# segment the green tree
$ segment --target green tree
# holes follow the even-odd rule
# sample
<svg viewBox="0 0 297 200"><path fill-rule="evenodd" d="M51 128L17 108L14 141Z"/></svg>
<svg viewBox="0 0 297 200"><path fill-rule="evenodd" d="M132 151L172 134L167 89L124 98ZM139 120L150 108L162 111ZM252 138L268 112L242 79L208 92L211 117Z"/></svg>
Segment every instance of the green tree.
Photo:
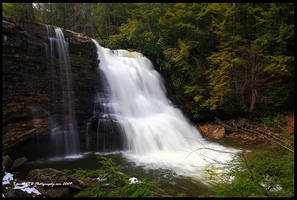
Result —
<svg viewBox="0 0 297 200"><path fill-rule="evenodd" d="M229 114L235 115L244 114L264 113L270 111L276 112L281 109L291 109L294 105L294 3L288 3L134 3L125 3L121 4L109 3L33 3L7 3L3 3L3 15L19 18L33 20L44 23L58 26L88 35L95 38L104 46L111 48L133 49L142 53L154 63L156 69L160 71L174 91L175 95L187 113L191 113L195 119L201 119L207 116L216 115L225 116Z"/></svg>
<svg viewBox="0 0 297 200"><path fill-rule="evenodd" d="M2 9L3 7L2 14L4 16L6 16L19 19L34 21L35 20L35 16L34 12L33 5L32 3L2 3Z"/></svg>
<svg viewBox="0 0 297 200"><path fill-rule="evenodd" d="M286 4L281 4L277 6L277 10L275 4L238 4L240 5L230 6L226 11L226 18L217 25L216 33L220 38L220 44L217 46L218 50L214 52L208 58L211 67L206 71L209 80L210 98L203 104L213 110L219 108L229 111L230 102L240 106L235 110L244 112L246 111L253 112L256 105L265 105L272 96L267 93L267 89L271 91L271 86L281 80L292 79L292 69L294 57L287 55L288 43L282 42L286 40L292 40L293 32L290 27L294 27L293 22L288 19L292 18L293 7ZM286 17L277 16L271 17L271 15L275 15L276 11L282 8L288 12ZM281 102L286 102L288 95L284 95ZM289 32L282 36L283 31L280 26ZM272 90L278 91L276 87ZM286 93L290 92L288 87ZM276 107L279 108L279 102ZM229 106L224 108L225 104ZM282 40L278 40L280 36Z"/></svg>

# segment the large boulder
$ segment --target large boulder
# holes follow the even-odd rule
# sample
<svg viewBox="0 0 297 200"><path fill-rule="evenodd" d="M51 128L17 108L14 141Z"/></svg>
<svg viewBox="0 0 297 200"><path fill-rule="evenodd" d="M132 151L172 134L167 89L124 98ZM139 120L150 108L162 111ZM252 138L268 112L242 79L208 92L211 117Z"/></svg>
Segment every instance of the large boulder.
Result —
<svg viewBox="0 0 297 200"><path fill-rule="evenodd" d="M199 125L198 129L200 129L200 132L205 136L208 138L213 139L220 139L224 137L225 135L225 128L222 126L214 124L207 124L203 125Z"/></svg>
<svg viewBox="0 0 297 200"><path fill-rule="evenodd" d="M28 181L35 182L43 183L44 184L40 186L47 187L65 187L79 190L84 188L87 187L91 187L95 186L95 182L84 180L74 177L70 176L63 172L55 169L49 168L46 168L42 169L35 169L28 172L27 179Z"/></svg>
<svg viewBox="0 0 297 200"><path fill-rule="evenodd" d="M44 189L39 188L39 192L41 192L44 196L52 198L56 198L69 197L70 191L69 193L69 188L65 187L54 188L48 187L50 188L42 188Z"/></svg>
<svg viewBox="0 0 297 200"><path fill-rule="evenodd" d="M22 157L17 159L13 162L12 167L12 171L16 171L22 168L23 166L24 168L24 166L27 162L28 161L26 157Z"/></svg>

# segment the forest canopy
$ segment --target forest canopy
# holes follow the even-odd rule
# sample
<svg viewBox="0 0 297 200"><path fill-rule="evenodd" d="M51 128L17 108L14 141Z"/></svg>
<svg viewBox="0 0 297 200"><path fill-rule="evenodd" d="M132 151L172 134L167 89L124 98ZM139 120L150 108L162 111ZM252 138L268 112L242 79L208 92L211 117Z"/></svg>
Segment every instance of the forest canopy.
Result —
<svg viewBox="0 0 297 200"><path fill-rule="evenodd" d="M33 21L57 26L74 31L83 33L94 38L103 46L114 49L133 49L142 53L153 61L157 70L161 72L167 82L171 83L180 101L185 103L186 109L190 112L194 119L202 119L214 114L243 115L254 115L294 109L294 3L78 3L3 3L2 15L20 19Z"/></svg>

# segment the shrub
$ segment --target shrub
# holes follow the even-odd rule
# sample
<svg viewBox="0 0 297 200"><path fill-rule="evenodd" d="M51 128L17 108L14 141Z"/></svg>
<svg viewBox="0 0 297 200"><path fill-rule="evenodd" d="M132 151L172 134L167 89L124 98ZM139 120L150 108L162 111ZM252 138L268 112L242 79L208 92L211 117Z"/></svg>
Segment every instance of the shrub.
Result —
<svg viewBox="0 0 297 200"><path fill-rule="evenodd" d="M242 154L223 167L223 174L219 174L212 170L208 170L208 174L212 176L212 189L218 197L289 197L294 196L294 154L280 147L273 147L272 149L259 151L248 154Z"/></svg>
<svg viewBox="0 0 297 200"><path fill-rule="evenodd" d="M152 181L148 182L145 180L141 180L135 184L130 184L129 178L132 177L121 172L121 168L114 163L111 158L106 158L102 156L99 161L102 166L99 170L85 170L79 169L71 171L73 175L83 177L90 177L96 175L100 177L100 179L105 181L97 183L95 187L89 187L83 190L76 195L76 197L152 197L169 196L160 187L157 183Z"/></svg>

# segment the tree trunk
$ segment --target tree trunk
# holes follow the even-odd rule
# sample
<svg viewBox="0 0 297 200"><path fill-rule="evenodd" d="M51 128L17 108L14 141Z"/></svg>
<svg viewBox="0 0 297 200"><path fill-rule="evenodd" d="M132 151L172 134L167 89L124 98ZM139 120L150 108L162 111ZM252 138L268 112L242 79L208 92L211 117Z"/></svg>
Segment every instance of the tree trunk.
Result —
<svg viewBox="0 0 297 200"><path fill-rule="evenodd" d="M251 96L251 100L249 112L253 112L255 103L256 102L257 94L257 90L253 89L252 88L251 94L252 92Z"/></svg>

